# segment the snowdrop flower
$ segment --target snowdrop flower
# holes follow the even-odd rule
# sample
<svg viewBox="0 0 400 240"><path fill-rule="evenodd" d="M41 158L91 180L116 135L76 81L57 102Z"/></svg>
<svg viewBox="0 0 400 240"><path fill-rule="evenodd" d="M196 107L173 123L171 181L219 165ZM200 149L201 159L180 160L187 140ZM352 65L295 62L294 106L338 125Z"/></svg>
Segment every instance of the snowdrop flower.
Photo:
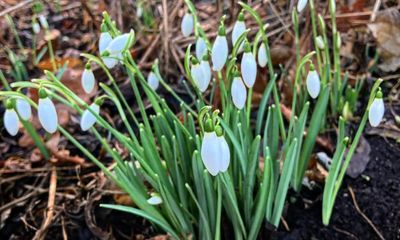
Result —
<svg viewBox="0 0 400 240"><path fill-rule="evenodd" d="M244 19L244 15L243 11L241 11L238 16L238 18L234 25L232 32L232 44L234 47L239 38L246 30L245 22ZM242 42L240 47L239 48L239 53L243 48L243 42Z"/></svg>
<svg viewBox="0 0 400 240"><path fill-rule="evenodd" d="M207 87L204 76L204 72L203 69L200 64L196 58L192 58L192 62L191 75L193 79L193 80L202 93Z"/></svg>
<svg viewBox="0 0 400 240"><path fill-rule="evenodd" d="M33 20L32 23L32 29L35 34L38 34L40 31L40 27L39 23L35 20Z"/></svg>
<svg viewBox="0 0 400 240"><path fill-rule="evenodd" d="M311 64L309 73L308 73L306 81L306 85L309 95L314 99L318 97L320 90L320 79L318 74L314 68L313 64Z"/></svg>
<svg viewBox="0 0 400 240"><path fill-rule="evenodd" d="M297 10L299 13L303 11L303 10L307 4L308 0L299 0L297 6Z"/></svg>
<svg viewBox="0 0 400 240"><path fill-rule="evenodd" d="M203 79L204 83L200 89L201 92L204 92L207 88L211 80L212 75L211 70L211 68L208 59L208 54L204 55L200 64L201 69L202 67L203 75Z"/></svg>
<svg viewBox="0 0 400 240"><path fill-rule="evenodd" d="M185 13L185 15L183 17L181 24L181 30L183 34L184 37L188 37L193 32L194 28L194 18L192 14L190 13Z"/></svg>
<svg viewBox="0 0 400 240"><path fill-rule="evenodd" d="M162 199L160 195L155 193L152 193L150 198L146 201L150 204L153 205L158 205L163 203Z"/></svg>
<svg viewBox="0 0 400 240"><path fill-rule="evenodd" d="M112 38L109 32L103 32L100 34L99 43L99 52L101 56L105 51L107 47L112 40Z"/></svg>
<svg viewBox="0 0 400 240"><path fill-rule="evenodd" d="M18 116L16 112L13 107L13 104L9 98L6 103L6 110L5 112L3 122L4 120L4 126L7 131L11 136L15 136L18 132L19 128L19 121Z"/></svg>
<svg viewBox="0 0 400 240"><path fill-rule="evenodd" d="M57 114L56 109L53 103L48 97L46 92L45 89L40 89L39 92L38 114L39 121L44 129L49 133L53 133L57 130L58 122L58 118Z"/></svg>
<svg viewBox="0 0 400 240"><path fill-rule="evenodd" d="M86 131L90 129L96 122L97 120L95 116L92 112L87 109L83 112L81 119L80 124L82 131ZM100 106L102 102L102 100L100 99L98 99L88 107L97 114L101 113L100 112Z"/></svg>
<svg viewBox="0 0 400 240"><path fill-rule="evenodd" d="M201 154L202 160L206 168L211 175L215 176L221 172L225 172L229 166L230 160L230 152L229 147L223 135L221 126L216 126L214 131L205 131L202 143L201 150Z"/></svg>
<svg viewBox="0 0 400 240"><path fill-rule="evenodd" d="M82 74L81 81L82 86L85 92L88 94L92 92L94 88L95 84L95 77L91 69L91 67L90 63L87 63L84 70Z"/></svg>
<svg viewBox="0 0 400 240"><path fill-rule="evenodd" d="M156 75L152 72L150 72L148 76L147 81L150 87L154 90L156 90L159 86L159 80Z"/></svg>
<svg viewBox="0 0 400 240"><path fill-rule="evenodd" d="M143 8L141 4L140 4L137 6L136 13L137 18L141 18L143 14Z"/></svg>
<svg viewBox="0 0 400 240"><path fill-rule="evenodd" d="M325 46L322 36L317 36L316 39L316 44L319 49L323 50L325 47Z"/></svg>
<svg viewBox="0 0 400 240"><path fill-rule="evenodd" d="M30 119L31 115L31 105L25 99L19 98L16 101L16 109L19 115L22 119L26 121Z"/></svg>
<svg viewBox="0 0 400 240"><path fill-rule="evenodd" d="M212 57L213 70L216 71L221 71L225 64L228 56L228 44L226 38L225 29L223 25L221 25L218 32L218 36L216 38L212 48L212 52L211 59Z"/></svg>
<svg viewBox="0 0 400 240"><path fill-rule="evenodd" d="M241 62L241 68L242 78L247 87L252 88L255 82L257 73L257 64L254 56L251 51L250 45L247 41L244 46L244 53Z"/></svg>
<svg viewBox="0 0 400 240"><path fill-rule="evenodd" d="M260 67L265 67L267 65L268 61L267 52L266 47L264 43L260 43L262 44L259 46L257 57L258 59L258 63Z"/></svg>
<svg viewBox="0 0 400 240"><path fill-rule="evenodd" d="M241 109L245 106L245 104L247 96L247 91L245 86L240 76L235 76L232 83L231 89L231 93L233 102L236 107L236 108Z"/></svg>
<svg viewBox="0 0 400 240"><path fill-rule="evenodd" d="M369 122L371 126L376 127L379 125L383 118L385 109L384 108L384 104L382 96L382 93L379 89L369 109Z"/></svg>
<svg viewBox="0 0 400 240"><path fill-rule="evenodd" d="M199 37L196 42L196 58L198 59L202 59L203 57L207 52L207 46L205 40L203 38Z"/></svg>
<svg viewBox="0 0 400 240"><path fill-rule="evenodd" d="M106 48L102 54L103 61L106 66L111 69L115 66L122 57L122 53L129 48L132 44L134 40L134 31L132 30L131 29L130 33L126 33L118 36L110 41Z"/></svg>
<svg viewBox="0 0 400 240"><path fill-rule="evenodd" d="M42 26L44 29L48 29L49 27L46 17L44 15L40 15L39 17L39 21Z"/></svg>

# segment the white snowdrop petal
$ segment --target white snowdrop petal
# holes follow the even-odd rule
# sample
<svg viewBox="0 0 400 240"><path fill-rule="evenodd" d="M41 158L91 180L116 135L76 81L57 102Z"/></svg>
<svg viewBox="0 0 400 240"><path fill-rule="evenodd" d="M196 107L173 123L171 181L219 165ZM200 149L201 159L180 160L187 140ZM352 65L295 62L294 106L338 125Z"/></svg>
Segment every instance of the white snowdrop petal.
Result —
<svg viewBox="0 0 400 240"><path fill-rule="evenodd" d="M306 85L309 95L314 99L318 97L320 90L320 79L318 73L314 70L308 73L306 81Z"/></svg>
<svg viewBox="0 0 400 240"><path fill-rule="evenodd" d="M136 14L137 18L141 18L143 14L143 7L142 6L138 6L136 12Z"/></svg>
<svg viewBox="0 0 400 240"><path fill-rule="evenodd" d="M215 132L205 132L205 134L202 142L201 151L201 156L204 164L206 168L211 175L216 176L220 170L220 166L219 161L221 157L220 146L220 142L217 137Z"/></svg>
<svg viewBox="0 0 400 240"><path fill-rule="evenodd" d="M232 45L234 46L238 40L239 38L246 30L245 22L243 21L236 21L233 28L232 33ZM241 47L243 44L242 42Z"/></svg>
<svg viewBox="0 0 400 240"><path fill-rule="evenodd" d="M202 60L200 66L202 68L203 74L203 84L200 89L202 93L203 92L207 89L211 80L212 75L211 70L211 68L209 63L210 62Z"/></svg>
<svg viewBox="0 0 400 240"><path fill-rule="evenodd" d="M232 99L234 104L237 107L235 108L242 109L244 106L246 101L247 95L247 91L245 86L243 82L240 77L235 77L233 80L231 88Z"/></svg>
<svg viewBox="0 0 400 240"><path fill-rule="evenodd" d="M39 21L43 28L48 29L49 27L48 22L45 16L44 15L40 15L39 17Z"/></svg>
<svg viewBox="0 0 400 240"><path fill-rule="evenodd" d="M162 203L163 202L160 196L159 195L155 195L151 197L146 201L150 204L153 205L158 205Z"/></svg>
<svg viewBox="0 0 400 240"><path fill-rule="evenodd" d="M299 0L297 4L297 10L300 14L301 10L302 12L303 10L307 4L308 0Z"/></svg>
<svg viewBox="0 0 400 240"><path fill-rule="evenodd" d="M117 56L110 56L112 55L106 57L102 57L103 62L106 66L106 67L110 69L116 66L118 62L118 61L115 57Z"/></svg>
<svg viewBox="0 0 400 240"><path fill-rule="evenodd" d="M156 90L159 86L159 81L156 75L152 72L150 72L148 76L147 81L150 87L154 90Z"/></svg>
<svg viewBox="0 0 400 240"><path fill-rule="evenodd" d="M196 42L196 58L200 60L203 58L204 54L208 53L207 52L207 46L205 40L202 38L198 38Z"/></svg>
<svg viewBox="0 0 400 240"><path fill-rule="evenodd" d="M191 74L194 81L197 85L197 87L201 90L207 88L207 86L205 86L205 81L204 74L203 70L199 64L196 64L192 66L191 70Z"/></svg>
<svg viewBox="0 0 400 240"><path fill-rule="evenodd" d="M385 109L384 107L384 103L382 98L375 98L370 107L369 114L369 122L371 126L376 127L379 125L383 118Z"/></svg>
<svg viewBox="0 0 400 240"><path fill-rule="evenodd" d="M316 39L316 44L318 48L322 50L323 48L324 50L325 46L322 36L317 36Z"/></svg>
<svg viewBox="0 0 400 240"><path fill-rule="evenodd" d="M266 47L264 43L260 43L262 44L259 47L257 56L258 58L258 63L260 67L265 67L267 65L268 61Z"/></svg>
<svg viewBox="0 0 400 240"><path fill-rule="evenodd" d="M103 32L100 34L99 43L99 50L100 54L103 54L107 47L110 43L112 40L112 39L111 35L107 32Z"/></svg>
<svg viewBox="0 0 400 240"><path fill-rule="evenodd" d="M216 71L221 71L224 66L226 62L228 55L228 46L227 41L225 36L217 36L217 37L213 45L211 59L212 57L213 70Z"/></svg>
<svg viewBox="0 0 400 240"><path fill-rule="evenodd" d="M129 37L130 39L130 33L125 33L113 39L109 44L106 49L108 51L112 54L116 54L121 52L126 49L127 49L128 45Z"/></svg>
<svg viewBox="0 0 400 240"><path fill-rule="evenodd" d="M47 97L46 98L40 99L39 98L38 111L38 115L39 121L44 129L48 132L50 133L54 133L57 129L58 123L58 118L57 114L56 109L52 101Z"/></svg>
<svg viewBox="0 0 400 240"><path fill-rule="evenodd" d="M219 167L220 172L224 172L228 169L230 161L230 152L229 145L228 145L224 136L219 136L218 139L220 143L221 158L220 163L220 169Z"/></svg>
<svg viewBox="0 0 400 240"><path fill-rule="evenodd" d="M183 17L181 24L181 28L182 34L186 37L187 37L193 32L194 26L194 20L193 15L189 13L185 13L185 15Z"/></svg>
<svg viewBox="0 0 400 240"><path fill-rule="evenodd" d="M91 93L93 91L95 84L95 77L92 70L90 69L85 69L83 72L81 79L81 81L82 87L87 94Z"/></svg>
<svg viewBox="0 0 400 240"><path fill-rule="evenodd" d="M87 108L83 113L81 119L80 124L82 131L86 131L92 127L96 122L97 121L95 115L91 113ZM100 110L100 106L95 103L92 103L89 108L98 114L99 114Z"/></svg>
<svg viewBox="0 0 400 240"><path fill-rule="evenodd" d="M34 33L37 34L40 32L40 27L39 23L36 22L32 24L32 28Z"/></svg>
<svg viewBox="0 0 400 240"><path fill-rule="evenodd" d="M244 53L242 58L241 65L241 70L242 78L247 87L251 88L254 84L256 79L257 71L257 64L255 60L255 58L251 52L247 52L249 53Z"/></svg>
<svg viewBox="0 0 400 240"><path fill-rule="evenodd" d="M11 136L15 136L18 132L19 128L19 121L18 116L14 109L7 109L5 112L3 122L4 120L4 126L7 131Z"/></svg>
<svg viewBox="0 0 400 240"><path fill-rule="evenodd" d="M30 119L31 115L31 106L26 100L18 98L16 101L16 109L22 119L27 121L28 120Z"/></svg>

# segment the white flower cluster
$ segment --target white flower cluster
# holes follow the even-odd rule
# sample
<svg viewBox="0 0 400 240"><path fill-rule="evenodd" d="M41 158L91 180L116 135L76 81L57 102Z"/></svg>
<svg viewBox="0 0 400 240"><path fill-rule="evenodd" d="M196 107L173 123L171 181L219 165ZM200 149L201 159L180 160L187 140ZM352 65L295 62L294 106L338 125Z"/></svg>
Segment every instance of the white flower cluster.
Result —
<svg viewBox="0 0 400 240"><path fill-rule="evenodd" d="M233 103L238 109L242 109L245 104L247 96L246 85L249 89L253 87L257 76L257 62L251 50L250 45L246 39L239 46L238 52L243 52L240 66L241 74L234 77L231 87L231 92ZM195 84L201 92L205 92L207 89L211 80L212 76L211 68L208 59L208 48L206 40L202 37L198 36L196 43L196 58L192 58L191 75ZM217 71L221 71L224 67L227 61L229 53L229 49L224 26L221 22L221 26L219 27L218 34L212 46L211 51L212 70ZM235 46L241 35L246 32L246 26L243 12L240 12L238 19L235 23L232 32L232 45ZM181 29L184 36L189 36L193 31L195 26L193 15L187 12L182 19ZM268 62L267 49L264 43L262 42L259 47L257 57L259 67L265 67Z"/></svg>

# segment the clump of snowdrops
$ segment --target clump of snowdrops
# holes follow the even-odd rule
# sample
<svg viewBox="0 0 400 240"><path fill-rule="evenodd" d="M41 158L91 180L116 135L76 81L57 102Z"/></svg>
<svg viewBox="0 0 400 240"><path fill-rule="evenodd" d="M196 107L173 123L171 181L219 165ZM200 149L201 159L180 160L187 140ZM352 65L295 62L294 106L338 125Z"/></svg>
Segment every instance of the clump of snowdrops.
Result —
<svg viewBox="0 0 400 240"><path fill-rule="evenodd" d="M12 84L13 90L0 92L0 97L6 101L4 124L6 129L13 137L18 133L20 120L30 120L32 107L37 110L40 123L48 133L60 132L113 181L125 191L135 203L136 207L104 204L103 207L125 211L146 218L175 239L185 239L193 237L204 239L222 239L221 217L226 216L232 228L235 239L256 239L264 220L278 228L289 187L300 189L308 161L311 155L325 114L332 88L328 82L320 81L319 74L312 65L313 51L299 59L294 82L292 109L296 109L298 85L303 81L303 73L308 65L310 70L306 78L307 89L312 99L304 103L298 116L293 114L289 122L284 122L280 108L280 101L276 83L277 76L272 65L267 34L268 25L264 25L256 12L244 3L240 3L242 10L232 31L232 48L229 47L223 16L220 23L217 37L211 43L197 21L196 10L190 1L186 0L189 11L184 16L182 22L182 32L186 37L194 33L196 40L194 55L189 44L185 57L185 74L192 87L189 91L195 104L192 106L182 100L163 79L158 70L158 60L154 64L151 72L145 77L128 51L135 41L135 32L121 33L105 12L102 24L99 45L99 56L81 54L88 60L81 80L84 91L91 93L97 81L91 69L96 64L107 74L110 84L98 83L104 94L97 96L90 105L85 102L69 89L53 73L46 71L44 79L33 79L29 82L16 82ZM328 211L328 221L336 194L349 161L369 116L370 123L375 126L381 121L384 109L378 80L372 89L369 103L343 165L341 160L350 141L344 135L344 120L340 118L338 141L333 163L324 194L324 210ZM103 164L64 128L58 124L55 100L76 110L81 116L81 131L91 131L116 164L111 170ZM140 113L139 117L132 112L132 107L123 96L110 71L117 67L123 68L129 78ZM255 118L251 119L253 86L259 73L258 68L268 67L268 84L263 93ZM123 122L124 129L116 129L100 114L103 102L108 100L115 106ZM178 118L165 101L156 91L161 85L179 101L182 118ZM104 129L131 154L124 158L98 129ZM260 27L254 39L248 39L245 18L253 17ZM25 87L39 90L39 102L35 103L21 92ZM155 114L148 116L141 92L148 99ZM218 93L221 99L221 108L210 105Z"/></svg>

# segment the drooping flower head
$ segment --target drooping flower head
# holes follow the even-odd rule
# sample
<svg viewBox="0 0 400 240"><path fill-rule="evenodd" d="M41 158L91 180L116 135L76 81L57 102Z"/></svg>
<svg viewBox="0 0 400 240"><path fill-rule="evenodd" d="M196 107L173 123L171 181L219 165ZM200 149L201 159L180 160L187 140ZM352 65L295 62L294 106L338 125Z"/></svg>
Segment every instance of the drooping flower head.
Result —
<svg viewBox="0 0 400 240"><path fill-rule="evenodd" d="M237 20L234 25L232 32L232 44L234 47L239 38L246 30L245 19L244 15L243 10L239 13ZM239 53L243 48L243 42L239 48Z"/></svg>
<svg viewBox="0 0 400 240"><path fill-rule="evenodd" d="M15 110L14 109L14 105L11 99L7 99L6 104L6 109L3 120L5 129L11 136L15 136L18 132L19 128L19 121L18 116Z"/></svg>
<svg viewBox="0 0 400 240"><path fill-rule="evenodd" d="M58 118L57 114L56 109L53 103L49 98L44 88L39 88L39 92L38 115L39 121L44 129L49 133L53 133L57 130L58 124Z"/></svg>
<svg viewBox="0 0 400 240"><path fill-rule="evenodd" d="M119 61L121 58L122 60L123 52L131 47L133 43L135 38L135 34L133 29L130 29L132 30L128 33L123 34L116 37L111 40L102 54L102 58L104 63L110 69L117 65Z"/></svg>
<svg viewBox="0 0 400 240"><path fill-rule="evenodd" d="M321 86L320 85L320 79L318 74L313 64L310 65L310 70L307 76L306 83L307 90L310 96L314 99L318 97L320 90Z"/></svg>
<svg viewBox="0 0 400 240"><path fill-rule="evenodd" d="M267 50L265 45L264 42L262 42L259 47L257 57L259 66L263 68L264 67L267 65L268 61Z"/></svg>
<svg viewBox="0 0 400 240"><path fill-rule="evenodd" d="M244 45L244 53L241 62L241 68L242 78L247 87L252 88L255 82L257 74L257 64L254 56L251 51L250 45L247 40Z"/></svg>
<svg viewBox="0 0 400 240"><path fill-rule="evenodd" d="M383 95L380 88L376 94L375 98L370 106L369 111L369 123L372 125L370 126L376 127L379 125L383 118L385 109L383 99Z"/></svg>
<svg viewBox="0 0 400 240"><path fill-rule="evenodd" d="M245 106L246 101L247 97L247 91L239 72L237 71L236 70L235 75L231 86L231 90L232 100L236 108L241 109Z"/></svg>
<svg viewBox="0 0 400 240"><path fill-rule="evenodd" d="M22 98L17 98L16 101L16 109L21 119L28 121L30 118L32 114L31 106L28 101Z"/></svg>
<svg viewBox="0 0 400 240"><path fill-rule="evenodd" d="M85 68L82 74L81 81L82 87L84 91L88 94L92 92L94 88L95 84L95 77L91 68L90 62L85 65Z"/></svg>
<svg viewBox="0 0 400 240"><path fill-rule="evenodd" d="M200 87L201 92L204 92L207 88L208 87L211 80L212 75L211 68L209 62L208 53L204 54L200 63L200 67L202 68L203 74L203 84L201 89Z"/></svg>
<svg viewBox="0 0 400 240"><path fill-rule="evenodd" d="M151 193L151 196L148 200L147 198L147 203L151 204L152 205L159 205L163 203L162 199L160 195L156 193Z"/></svg>
<svg viewBox="0 0 400 240"><path fill-rule="evenodd" d="M152 89L155 90L159 87L159 80L153 71L151 71L148 76L147 78L147 82Z"/></svg>
<svg viewBox="0 0 400 240"><path fill-rule="evenodd" d="M199 61L194 57L192 57L191 62L192 63L191 70L191 76L193 80L196 85L200 90L200 91L204 92L207 87L206 85L203 68L201 66Z"/></svg>
<svg viewBox="0 0 400 240"><path fill-rule="evenodd" d="M228 56L228 44L227 42L225 28L223 22L221 22L221 24L219 28L218 35L215 40L212 48L211 61L212 59L213 69L215 71L221 71L225 64Z"/></svg>
<svg viewBox="0 0 400 240"><path fill-rule="evenodd" d="M306 6L308 2L308 0L298 0L297 6L297 10L299 13L303 11Z"/></svg>
<svg viewBox="0 0 400 240"><path fill-rule="evenodd" d="M100 97L101 98L97 98L94 103L93 103L88 107L92 110L86 109L83 113L81 119L80 124L82 131L86 131L90 129L96 122L97 120L96 116L90 111L92 111L98 115L100 114L100 107L102 104L103 103L103 99Z"/></svg>
<svg viewBox="0 0 400 240"><path fill-rule="evenodd" d="M182 19L181 26L181 30L184 37L188 37L194 30L194 16L190 13L185 13L185 14Z"/></svg>
<svg viewBox="0 0 400 240"><path fill-rule="evenodd" d="M207 114L204 127L204 135L202 140L201 151L201 157L204 165L207 170L211 175L215 176L219 173L224 172L228 169L230 161L230 151L229 146L225 139L222 128L218 123L216 119L218 114L218 109L212 113L212 118ZM208 111L212 107L204 107L199 114L199 121L203 122L204 110Z"/></svg>
<svg viewBox="0 0 400 240"><path fill-rule="evenodd" d="M202 58L206 53L207 55L207 45L205 40L203 39L205 38L199 37L196 42L196 47L195 45L196 51L196 58L198 59L202 59Z"/></svg>

